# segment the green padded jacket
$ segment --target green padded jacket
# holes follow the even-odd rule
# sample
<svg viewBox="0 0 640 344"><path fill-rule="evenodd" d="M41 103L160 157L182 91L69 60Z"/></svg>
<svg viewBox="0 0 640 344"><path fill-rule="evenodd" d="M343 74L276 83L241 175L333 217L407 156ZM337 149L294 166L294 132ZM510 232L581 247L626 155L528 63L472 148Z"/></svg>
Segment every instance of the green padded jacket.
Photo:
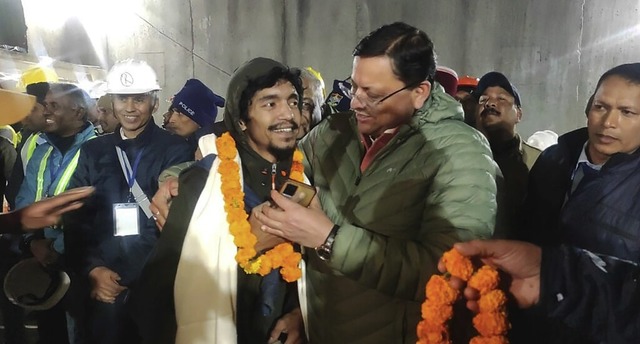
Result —
<svg viewBox="0 0 640 344"><path fill-rule="evenodd" d="M321 261L313 249L307 251L307 284L309 336L312 343L416 343L416 326L421 317L420 307L425 297L425 285L430 276L437 272L437 263L443 252L451 248L453 243L478 238L487 238L492 235L497 208L496 197L496 174L500 172L492 157L488 143L482 134L463 123L462 106L437 86L421 109L417 110L409 123L399 127L397 135L379 152L366 170L361 174L360 164L365 152L353 113L337 113L321 123L301 141L300 146L305 155L305 172L319 191L319 197L326 214L339 226L330 261Z"/></svg>

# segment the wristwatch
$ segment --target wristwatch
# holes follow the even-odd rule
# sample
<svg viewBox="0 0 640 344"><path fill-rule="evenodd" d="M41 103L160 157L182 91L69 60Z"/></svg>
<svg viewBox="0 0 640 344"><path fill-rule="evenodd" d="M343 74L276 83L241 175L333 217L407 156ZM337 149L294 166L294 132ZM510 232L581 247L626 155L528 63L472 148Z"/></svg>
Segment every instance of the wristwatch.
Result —
<svg viewBox="0 0 640 344"><path fill-rule="evenodd" d="M335 237L340 226L336 224L331 230L324 243L321 245L315 248L315 250L319 258L325 261L330 260L332 251L333 244L335 240Z"/></svg>

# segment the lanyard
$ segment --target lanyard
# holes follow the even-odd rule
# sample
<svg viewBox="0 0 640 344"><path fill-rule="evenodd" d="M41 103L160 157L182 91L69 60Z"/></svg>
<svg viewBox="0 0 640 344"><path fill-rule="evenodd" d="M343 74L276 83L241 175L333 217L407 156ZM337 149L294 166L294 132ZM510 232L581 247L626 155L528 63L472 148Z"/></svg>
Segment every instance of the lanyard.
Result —
<svg viewBox="0 0 640 344"><path fill-rule="evenodd" d="M140 161L144 151L145 147L143 147L138 153L134 161L133 168L131 166L124 150L120 149L117 150L118 155L121 162L123 162L125 175L130 192L135 182L135 179Z"/></svg>
<svg viewBox="0 0 640 344"><path fill-rule="evenodd" d="M138 166L140 162L144 149L143 147L137 155L132 169L125 152L119 146L115 147L123 173L128 182L130 194L129 197L133 197L148 219L152 219L153 215L149 209L150 203L149 199L139 185L135 178L137 173Z"/></svg>

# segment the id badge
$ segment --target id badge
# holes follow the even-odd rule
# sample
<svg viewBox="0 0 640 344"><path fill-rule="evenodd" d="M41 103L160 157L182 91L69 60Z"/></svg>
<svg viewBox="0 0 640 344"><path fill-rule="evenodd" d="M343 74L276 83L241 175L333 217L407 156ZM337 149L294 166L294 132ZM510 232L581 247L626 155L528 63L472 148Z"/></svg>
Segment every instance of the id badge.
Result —
<svg viewBox="0 0 640 344"><path fill-rule="evenodd" d="M117 203L113 205L114 223L114 235L118 236L140 235L139 224L139 208L137 203Z"/></svg>

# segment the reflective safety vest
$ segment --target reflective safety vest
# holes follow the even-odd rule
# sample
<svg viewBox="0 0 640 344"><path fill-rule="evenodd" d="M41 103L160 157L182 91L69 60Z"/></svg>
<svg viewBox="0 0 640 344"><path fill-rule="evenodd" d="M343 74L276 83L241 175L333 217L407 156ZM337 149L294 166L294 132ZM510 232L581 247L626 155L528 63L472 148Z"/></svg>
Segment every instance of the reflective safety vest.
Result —
<svg viewBox="0 0 640 344"><path fill-rule="evenodd" d="M38 135L40 134L36 132L31 134L26 140L22 148L20 153L23 166L23 174L26 175L26 171L28 162L33 154L38 145L46 141Z"/></svg>
<svg viewBox="0 0 640 344"><path fill-rule="evenodd" d="M80 153L80 149L78 149L74 156L68 164L64 170L60 179L52 195L45 195L48 196L54 196L59 194L65 191L74 172L77 166ZM36 193L34 202L41 200L44 192L44 177L45 171L47 167L47 163L50 155L53 150L53 147L49 147L43 158L40 162L40 164L37 176L37 186ZM51 182L54 183L53 179Z"/></svg>
<svg viewBox="0 0 640 344"><path fill-rule="evenodd" d="M79 148L65 168L55 188L54 192L50 195L46 195L44 182L45 180L45 172L47 168L48 161L54 147L50 146L45 153L39 165L37 176L36 194L33 202L41 200L45 196L55 196L65 191L77 166L80 154L80 150ZM23 160L23 166L25 175L26 177L26 167L37 147L46 141L37 133L33 133L27 140L21 152L21 156ZM88 139L96 138L93 136ZM51 183L55 182L51 179Z"/></svg>

